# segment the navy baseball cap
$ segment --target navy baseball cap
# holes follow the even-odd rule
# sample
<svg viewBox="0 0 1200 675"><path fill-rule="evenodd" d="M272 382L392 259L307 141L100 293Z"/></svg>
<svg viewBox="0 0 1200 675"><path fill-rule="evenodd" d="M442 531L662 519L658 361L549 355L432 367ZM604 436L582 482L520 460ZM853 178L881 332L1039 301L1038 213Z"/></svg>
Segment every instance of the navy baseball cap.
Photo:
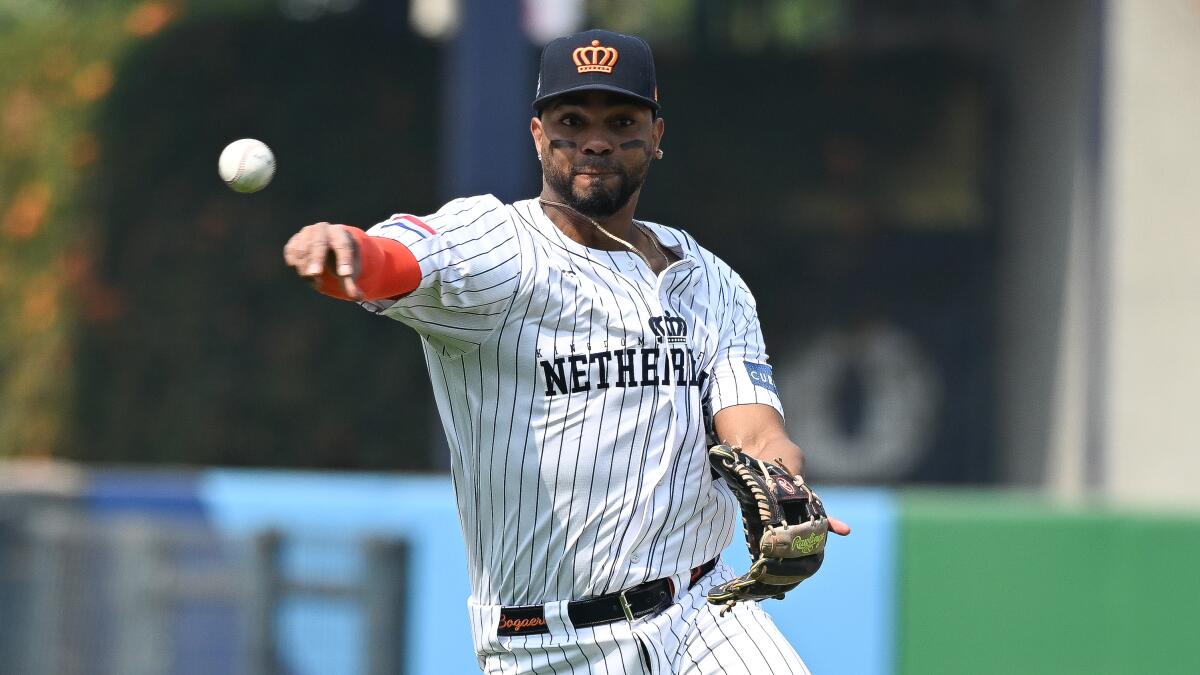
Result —
<svg viewBox="0 0 1200 675"><path fill-rule="evenodd" d="M555 39L546 45L542 52L537 89L533 103L535 113L540 111L550 99L567 93L597 90L614 92L634 99L651 107L656 116L660 109L653 56L649 46L642 38L603 30L594 29Z"/></svg>

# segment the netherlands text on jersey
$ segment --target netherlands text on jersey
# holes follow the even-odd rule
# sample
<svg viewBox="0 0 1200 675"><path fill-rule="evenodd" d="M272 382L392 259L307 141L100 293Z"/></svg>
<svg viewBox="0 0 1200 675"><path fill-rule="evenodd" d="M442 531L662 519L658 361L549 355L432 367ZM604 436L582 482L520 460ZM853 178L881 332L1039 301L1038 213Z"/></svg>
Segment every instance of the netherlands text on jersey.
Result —
<svg viewBox="0 0 1200 675"><path fill-rule="evenodd" d="M668 385L702 387L709 375L700 368L698 359L690 347L684 346L669 347L665 345L686 343L687 325L683 319L668 315L652 317L648 323L658 345L651 347L627 348L577 353L573 344L570 354L540 361L546 384L545 396L584 392L593 389L606 389L611 386L628 387Z"/></svg>

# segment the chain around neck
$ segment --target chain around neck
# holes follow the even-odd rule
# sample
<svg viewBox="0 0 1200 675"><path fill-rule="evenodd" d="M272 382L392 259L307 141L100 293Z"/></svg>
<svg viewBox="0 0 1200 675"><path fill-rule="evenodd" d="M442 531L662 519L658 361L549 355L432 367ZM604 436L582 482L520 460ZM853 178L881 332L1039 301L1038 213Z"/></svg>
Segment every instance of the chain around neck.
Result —
<svg viewBox="0 0 1200 675"><path fill-rule="evenodd" d="M652 266L646 256L630 242L615 235L602 226L594 219L584 214L568 204L539 197L538 202L545 205L555 206L569 211L589 222L598 231L612 240L618 243L643 259L647 266L653 270ZM638 227L652 244L655 250L665 263L669 266L670 260L655 237L649 235L638 221L632 220L633 224Z"/></svg>

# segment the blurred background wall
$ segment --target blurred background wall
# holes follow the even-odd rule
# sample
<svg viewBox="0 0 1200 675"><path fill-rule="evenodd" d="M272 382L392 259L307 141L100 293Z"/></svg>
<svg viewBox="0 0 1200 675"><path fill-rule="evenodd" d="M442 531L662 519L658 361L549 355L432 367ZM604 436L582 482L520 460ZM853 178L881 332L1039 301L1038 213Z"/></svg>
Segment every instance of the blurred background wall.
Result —
<svg viewBox="0 0 1200 675"><path fill-rule="evenodd" d="M25 627L0 636L0 672L297 672L431 672L440 653L470 672L461 607L467 580L429 574L423 556L462 556L442 474L448 462L415 338L402 327L316 296L282 269L280 246L299 225L326 219L366 226L398 211L428 213L458 194L534 195L539 173L526 126L541 42L592 24L645 35L655 47L667 134L639 215L686 229L741 271L755 293L792 432L811 457L811 480L832 490L859 527L839 564L802 599L829 616L829 632L806 637L790 601L773 607L817 673L1001 672L1014 667L1048 673L1197 672L1179 628L1197 624L1199 426L1190 419L1200 375L1198 245L1200 5L1191 0L676 0L650 3L627 0L0 0L0 372L0 548L0 624ZM219 149L240 136L266 140L280 161L275 182L257 195L232 194L215 176ZM1130 635L1155 646L1156 662L1115 642L1096 650L1096 635ZM141 586L149 568L185 582ZM378 493L383 515L347 496ZM183 604L130 601L166 592ZM114 633L113 615L135 627Z"/></svg>
<svg viewBox="0 0 1200 675"><path fill-rule="evenodd" d="M1149 7L1128 0L1111 6L1110 48L1104 56L1111 93L1105 100L1110 161L1106 163L1104 183L1107 230L1108 337L1104 354L1111 364L1102 395L1109 490L1123 499L1133 500L1150 490L1160 499L1194 504L1200 501L1200 494L1181 477L1200 473L1200 428L1191 417L1192 386L1200 372L1200 351L1196 347L1200 316L1200 272L1194 263L1200 253L1200 238L1195 230L1200 212L1200 174L1193 159L1200 144L1200 129L1179 120L1195 119L1200 110L1200 81L1193 75L1200 66L1200 14L1195 3L1169 2Z"/></svg>

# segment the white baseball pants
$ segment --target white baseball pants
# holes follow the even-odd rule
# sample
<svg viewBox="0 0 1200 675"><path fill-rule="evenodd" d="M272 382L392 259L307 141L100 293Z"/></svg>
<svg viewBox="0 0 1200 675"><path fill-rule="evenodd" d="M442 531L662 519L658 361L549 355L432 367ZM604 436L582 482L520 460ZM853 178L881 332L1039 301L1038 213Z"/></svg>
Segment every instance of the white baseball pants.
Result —
<svg viewBox="0 0 1200 675"><path fill-rule="evenodd" d="M675 578L675 602L659 614L638 619L632 624L624 620L576 630L568 621L565 602L546 604L545 617L550 633L534 635L496 636L499 606L473 606L471 610L480 665L487 675L556 675L579 674L626 675L708 675L715 674L740 675L810 675L809 670L758 603L739 603L722 618L719 607L707 603L706 594L713 587L736 576L724 562L718 562L717 567L689 589L687 571Z"/></svg>

